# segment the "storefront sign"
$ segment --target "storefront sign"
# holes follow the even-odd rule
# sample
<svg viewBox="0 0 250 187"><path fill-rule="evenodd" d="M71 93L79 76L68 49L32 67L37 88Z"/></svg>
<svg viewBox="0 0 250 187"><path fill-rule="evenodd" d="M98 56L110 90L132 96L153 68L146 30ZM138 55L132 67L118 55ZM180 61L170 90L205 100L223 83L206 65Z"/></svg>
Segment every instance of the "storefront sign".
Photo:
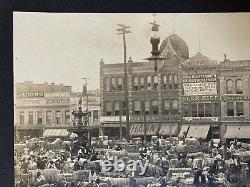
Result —
<svg viewBox="0 0 250 187"><path fill-rule="evenodd" d="M46 100L44 99L16 99L15 102L14 101L16 107L31 106L44 106L46 104Z"/></svg>
<svg viewBox="0 0 250 187"><path fill-rule="evenodd" d="M16 92L16 97L19 98L29 98L40 97L44 97L44 92L18 92L17 94Z"/></svg>
<svg viewBox="0 0 250 187"><path fill-rule="evenodd" d="M146 121L149 122L149 121L152 122L159 121L157 122L167 121L171 121L180 120L180 115L146 115L145 118L146 116ZM135 116L130 116L130 121L135 122L143 122L144 120L144 116L142 115L133 115Z"/></svg>
<svg viewBox="0 0 250 187"><path fill-rule="evenodd" d="M217 79L216 74L198 74L196 75L184 75L183 78L183 83L184 95L213 95L217 94Z"/></svg>
<svg viewBox="0 0 250 187"><path fill-rule="evenodd" d="M221 96L221 100L224 101L235 101L239 100L244 101L249 101L250 99L250 95L223 95L225 96Z"/></svg>
<svg viewBox="0 0 250 187"><path fill-rule="evenodd" d="M44 96L47 97L69 97L70 95L70 93L68 92L55 92L51 93L44 93Z"/></svg>
<svg viewBox="0 0 250 187"><path fill-rule="evenodd" d="M196 95L192 96L182 96L182 102L190 102L194 101L195 102L210 101L219 101L220 99L219 95Z"/></svg>
<svg viewBox="0 0 250 187"><path fill-rule="evenodd" d="M207 120L214 121L218 122L218 117L183 117L183 119L187 121L200 120Z"/></svg>
<svg viewBox="0 0 250 187"><path fill-rule="evenodd" d="M48 99L46 100L46 104L69 104L70 102L68 101L71 101L67 98L65 99Z"/></svg>

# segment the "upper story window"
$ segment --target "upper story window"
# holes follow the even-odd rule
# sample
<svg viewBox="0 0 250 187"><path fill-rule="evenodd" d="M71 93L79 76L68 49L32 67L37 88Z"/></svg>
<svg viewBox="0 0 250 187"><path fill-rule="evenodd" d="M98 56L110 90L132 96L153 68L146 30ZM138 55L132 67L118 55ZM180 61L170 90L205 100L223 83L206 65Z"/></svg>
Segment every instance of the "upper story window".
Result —
<svg viewBox="0 0 250 187"><path fill-rule="evenodd" d="M56 124L62 123L61 122L61 112L60 111L56 111Z"/></svg>
<svg viewBox="0 0 250 187"><path fill-rule="evenodd" d="M105 115L107 116L111 116L112 114L112 103L110 102L106 102L105 105Z"/></svg>
<svg viewBox="0 0 250 187"><path fill-rule="evenodd" d="M227 116L234 116L234 103L232 102L227 102Z"/></svg>
<svg viewBox="0 0 250 187"><path fill-rule="evenodd" d="M37 111L37 124L42 124L43 122L43 112L41 111Z"/></svg>
<svg viewBox="0 0 250 187"><path fill-rule="evenodd" d="M152 113L153 115L157 115L159 112L159 107L158 100L152 100Z"/></svg>
<svg viewBox="0 0 250 187"><path fill-rule="evenodd" d="M111 91L115 91L115 77L112 77L111 80Z"/></svg>
<svg viewBox="0 0 250 187"><path fill-rule="evenodd" d="M163 114L167 114L166 115L170 113L170 104L168 100L164 100L163 110Z"/></svg>
<svg viewBox="0 0 250 187"><path fill-rule="evenodd" d="M70 110L66 110L65 113L65 121L66 123L70 123Z"/></svg>
<svg viewBox="0 0 250 187"><path fill-rule="evenodd" d="M170 74L168 75L169 87L171 89L173 89L173 84L172 75Z"/></svg>
<svg viewBox="0 0 250 187"><path fill-rule="evenodd" d="M144 105L145 114L148 115L150 114L150 102L149 101L145 101L145 107Z"/></svg>
<svg viewBox="0 0 250 187"><path fill-rule="evenodd" d="M198 117L204 117L205 113L204 107L204 103L198 103Z"/></svg>
<svg viewBox="0 0 250 187"><path fill-rule="evenodd" d="M226 93L229 94L233 94L233 81L231 80L227 80L226 85Z"/></svg>
<svg viewBox="0 0 250 187"><path fill-rule="evenodd" d="M244 114L244 103L242 102L236 102L236 115L239 116L243 116Z"/></svg>
<svg viewBox="0 0 250 187"><path fill-rule="evenodd" d="M236 94L243 94L243 83L241 79L238 79L236 82Z"/></svg>
<svg viewBox="0 0 250 187"><path fill-rule="evenodd" d="M33 112L29 112L28 115L28 120L29 124L33 124Z"/></svg>
<svg viewBox="0 0 250 187"><path fill-rule="evenodd" d="M197 107L197 103L192 103L191 106L191 113L192 117L197 117L197 112L198 114Z"/></svg>
<svg viewBox="0 0 250 187"><path fill-rule="evenodd" d="M106 91L110 91L110 86L109 88L110 84L109 79L108 77L105 78L104 89Z"/></svg>
<svg viewBox="0 0 250 187"><path fill-rule="evenodd" d="M119 115L120 111L119 107L120 109L120 105L119 101L116 101L114 104L114 115L117 116Z"/></svg>
<svg viewBox="0 0 250 187"><path fill-rule="evenodd" d="M136 115L140 115L141 113L141 102L136 100L134 102L134 114Z"/></svg>
<svg viewBox="0 0 250 187"><path fill-rule="evenodd" d="M154 90L157 90L159 85L158 77L159 76L155 75L153 77L153 84Z"/></svg>
<svg viewBox="0 0 250 187"><path fill-rule="evenodd" d="M183 114L184 112L184 117L189 117L189 105L188 104L184 104L183 107L184 109Z"/></svg>
<svg viewBox="0 0 250 187"><path fill-rule="evenodd" d="M23 125L24 125L24 112L20 112L20 124Z"/></svg>
<svg viewBox="0 0 250 187"><path fill-rule="evenodd" d="M141 76L140 79L140 90L144 90L145 88L145 80L143 76Z"/></svg>
<svg viewBox="0 0 250 187"><path fill-rule="evenodd" d="M165 89L163 90L167 89L167 77L168 76L164 75L162 77L162 89Z"/></svg>
<svg viewBox="0 0 250 187"><path fill-rule="evenodd" d="M133 89L134 91L138 91L139 89L139 83L138 78L139 77L135 76L133 78Z"/></svg>
<svg viewBox="0 0 250 187"><path fill-rule="evenodd" d="M172 103L172 113L174 114L178 114L178 100L174 100Z"/></svg>
<svg viewBox="0 0 250 187"><path fill-rule="evenodd" d="M147 82L147 90L151 90L151 76L148 75L146 78Z"/></svg>
<svg viewBox="0 0 250 187"><path fill-rule="evenodd" d="M117 80L118 86L118 91L122 91L123 89L123 79L120 77L119 76Z"/></svg>
<svg viewBox="0 0 250 187"><path fill-rule="evenodd" d="M53 120L52 111L46 111L46 124L49 124L53 122Z"/></svg>
<svg viewBox="0 0 250 187"><path fill-rule="evenodd" d="M210 117L214 114L213 113L212 103L205 103L205 117Z"/></svg>
<svg viewBox="0 0 250 187"><path fill-rule="evenodd" d="M176 89L178 88L178 78L177 74L175 74L173 75L173 79L174 85L173 83L173 88Z"/></svg>

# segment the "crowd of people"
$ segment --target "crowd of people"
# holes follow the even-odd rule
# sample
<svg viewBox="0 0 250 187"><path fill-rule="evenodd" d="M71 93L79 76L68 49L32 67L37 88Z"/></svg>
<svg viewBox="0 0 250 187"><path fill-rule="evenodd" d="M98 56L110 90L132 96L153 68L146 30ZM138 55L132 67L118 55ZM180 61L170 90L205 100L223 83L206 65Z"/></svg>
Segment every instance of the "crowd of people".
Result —
<svg viewBox="0 0 250 187"><path fill-rule="evenodd" d="M50 146L52 143L46 140L34 139L28 139L17 144L23 147L15 149L15 170L16 186L21 187L25 187L32 186L36 187L65 186L99 186L103 187L128 186L134 187L139 186L153 187L182 186L193 186L197 187L214 186L229 186L233 184L237 186L244 186L244 182L249 178L250 158L250 153L248 156L248 149L240 142L236 139L230 142L223 142L215 143L213 140L207 141L198 140L194 138L165 138L160 137L146 144L142 142L130 142L115 140L111 144L96 147L94 144L79 145L76 141L68 141L63 144L63 140L56 139L58 145ZM149 162L147 172L142 176L138 175L139 171L133 172L103 173L100 161L107 159L112 161L113 157L115 154L121 158L140 160L144 163ZM49 174L48 171L54 171ZM133 151L130 147L134 147Z"/></svg>

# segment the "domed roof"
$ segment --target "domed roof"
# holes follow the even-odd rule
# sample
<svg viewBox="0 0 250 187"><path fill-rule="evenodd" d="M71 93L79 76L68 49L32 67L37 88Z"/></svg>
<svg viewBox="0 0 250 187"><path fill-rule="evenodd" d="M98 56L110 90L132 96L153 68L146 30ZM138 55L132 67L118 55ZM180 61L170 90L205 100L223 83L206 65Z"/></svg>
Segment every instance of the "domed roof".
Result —
<svg viewBox="0 0 250 187"><path fill-rule="evenodd" d="M163 40L161 45L160 47L160 51L162 56L168 56L169 54L173 55L177 55L177 53L179 53L181 57L185 60L187 60L189 57L189 50L187 45L185 41L176 34L172 34L167 37L167 38Z"/></svg>

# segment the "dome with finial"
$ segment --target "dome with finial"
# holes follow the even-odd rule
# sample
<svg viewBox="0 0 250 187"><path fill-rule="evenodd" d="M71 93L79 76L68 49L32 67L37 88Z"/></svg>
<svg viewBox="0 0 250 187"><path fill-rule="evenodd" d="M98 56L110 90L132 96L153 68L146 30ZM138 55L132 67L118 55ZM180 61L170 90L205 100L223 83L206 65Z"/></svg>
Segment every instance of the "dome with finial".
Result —
<svg viewBox="0 0 250 187"><path fill-rule="evenodd" d="M190 59L189 58L189 50L187 45L185 41L180 37L176 34L172 34L167 37L167 38L162 41L160 48L161 56L166 57L172 56L171 57L175 56L179 56L184 60Z"/></svg>

